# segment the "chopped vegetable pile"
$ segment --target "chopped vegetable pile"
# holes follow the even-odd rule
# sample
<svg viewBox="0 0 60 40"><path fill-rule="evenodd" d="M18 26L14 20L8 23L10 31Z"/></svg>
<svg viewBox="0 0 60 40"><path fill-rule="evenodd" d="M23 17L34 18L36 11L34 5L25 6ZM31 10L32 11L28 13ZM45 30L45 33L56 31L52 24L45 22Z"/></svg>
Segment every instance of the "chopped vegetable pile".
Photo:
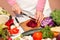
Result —
<svg viewBox="0 0 60 40"><path fill-rule="evenodd" d="M41 31L44 39L45 38L53 38L53 32L51 31L49 26L44 27L46 28L41 29Z"/></svg>
<svg viewBox="0 0 60 40"><path fill-rule="evenodd" d="M47 39L48 40L49 37L51 40L52 40L55 36L56 40L60 40L60 33L59 32L51 31L51 27L56 26L54 25L59 25L60 27L60 10L56 10L52 11L52 12L50 17L48 17L44 18L44 19L41 24L41 27L43 28L39 29L39 31L34 32L36 31L29 31L31 32L27 31L28 32L24 35L31 33L32 33L31 37L28 36L23 36L23 34L20 35L20 36L14 39L15 40L22 40L20 39L26 40L30 40L30 38L33 38L31 40L38 40ZM15 28L11 27L13 28L12 30L10 26L11 26L12 23L13 25L13 19L11 19L9 20L5 23L5 26L4 24L0 24L0 37L4 39L5 40L12 40L11 36L12 35L14 34L18 34L19 32L19 30L16 26ZM35 21L31 20L27 23L27 27L28 26L33 28L37 26L37 23ZM10 15L7 11L0 7L0 15L8 15L9 16ZM8 27L7 28L7 26L8 26ZM21 36L22 35L22 38ZM11 34L11 35L10 35L10 34Z"/></svg>

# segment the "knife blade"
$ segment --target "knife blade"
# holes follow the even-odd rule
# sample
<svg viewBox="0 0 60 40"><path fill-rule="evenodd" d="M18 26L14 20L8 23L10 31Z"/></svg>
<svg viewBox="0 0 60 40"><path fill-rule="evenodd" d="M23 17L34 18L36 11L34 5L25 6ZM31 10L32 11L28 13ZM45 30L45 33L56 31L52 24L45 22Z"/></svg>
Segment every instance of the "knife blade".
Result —
<svg viewBox="0 0 60 40"><path fill-rule="evenodd" d="M34 20L36 20L36 19L24 13L21 13L21 14L26 16Z"/></svg>
<svg viewBox="0 0 60 40"><path fill-rule="evenodd" d="M23 36L27 36L31 35L35 32L40 31L42 28L41 27L39 28L27 31L22 33Z"/></svg>

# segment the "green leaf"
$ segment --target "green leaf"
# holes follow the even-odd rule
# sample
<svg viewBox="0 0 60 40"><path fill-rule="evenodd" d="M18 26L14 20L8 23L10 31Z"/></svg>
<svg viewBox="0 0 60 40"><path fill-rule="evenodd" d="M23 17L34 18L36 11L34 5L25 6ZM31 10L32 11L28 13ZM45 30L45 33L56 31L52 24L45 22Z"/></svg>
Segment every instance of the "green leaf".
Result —
<svg viewBox="0 0 60 40"><path fill-rule="evenodd" d="M60 25L60 10L54 10L53 12L52 10L51 16L54 22L58 25Z"/></svg>

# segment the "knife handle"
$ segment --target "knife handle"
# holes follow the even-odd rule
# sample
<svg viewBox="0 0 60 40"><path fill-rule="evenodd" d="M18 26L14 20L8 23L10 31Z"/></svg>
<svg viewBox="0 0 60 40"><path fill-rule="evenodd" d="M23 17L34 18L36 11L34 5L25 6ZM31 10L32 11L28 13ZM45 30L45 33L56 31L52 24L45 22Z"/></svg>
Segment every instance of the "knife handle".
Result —
<svg viewBox="0 0 60 40"><path fill-rule="evenodd" d="M16 22L19 23L18 19L15 17Z"/></svg>

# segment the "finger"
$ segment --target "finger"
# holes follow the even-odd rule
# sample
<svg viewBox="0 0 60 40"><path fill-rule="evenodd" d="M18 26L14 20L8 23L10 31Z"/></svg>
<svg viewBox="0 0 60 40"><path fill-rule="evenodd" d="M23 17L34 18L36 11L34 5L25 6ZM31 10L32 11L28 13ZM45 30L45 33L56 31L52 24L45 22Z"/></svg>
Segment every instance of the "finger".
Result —
<svg viewBox="0 0 60 40"><path fill-rule="evenodd" d="M38 17L39 16L35 15L36 22L38 22Z"/></svg>
<svg viewBox="0 0 60 40"><path fill-rule="evenodd" d="M40 24L44 18L44 16L40 16L39 18Z"/></svg>
<svg viewBox="0 0 60 40"><path fill-rule="evenodd" d="M35 14L37 15L35 16L37 21L39 18L39 14Z"/></svg>

